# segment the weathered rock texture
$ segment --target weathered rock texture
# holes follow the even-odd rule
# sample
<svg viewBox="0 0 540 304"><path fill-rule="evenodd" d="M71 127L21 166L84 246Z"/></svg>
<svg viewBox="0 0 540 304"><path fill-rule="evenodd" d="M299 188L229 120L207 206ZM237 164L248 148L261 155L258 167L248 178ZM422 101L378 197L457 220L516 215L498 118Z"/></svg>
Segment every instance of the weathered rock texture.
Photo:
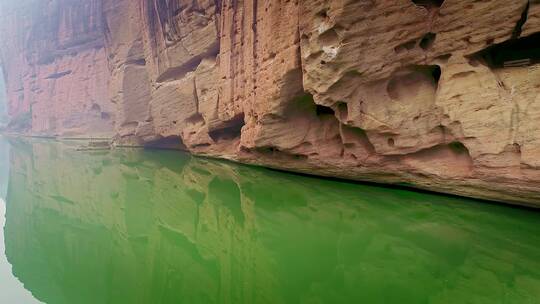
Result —
<svg viewBox="0 0 540 304"><path fill-rule="evenodd" d="M2 2L0 17L0 51L7 82L11 128L34 134L69 136L113 136L118 145L182 147L192 152L305 173L386 183L398 183L424 189L540 207L540 2L536 0L502 1L429 0L297 1L169 0L62 0L50 2L23 0Z"/></svg>
<svg viewBox="0 0 540 304"><path fill-rule="evenodd" d="M100 0L74 1L70 0L50 1L38 1L22 0L20 1L3 1L0 5L2 22L0 22L2 39L0 43L0 51L6 79L12 128L42 135L59 135L70 136L91 135L110 136L113 132L114 105L110 100L107 90L109 74L105 49L104 23L102 19L102 4Z"/></svg>

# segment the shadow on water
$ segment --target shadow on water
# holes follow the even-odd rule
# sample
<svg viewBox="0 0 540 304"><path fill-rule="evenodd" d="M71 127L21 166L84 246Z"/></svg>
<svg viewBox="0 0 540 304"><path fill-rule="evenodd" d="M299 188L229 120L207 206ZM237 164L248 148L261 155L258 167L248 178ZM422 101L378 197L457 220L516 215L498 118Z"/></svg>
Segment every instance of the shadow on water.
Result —
<svg viewBox="0 0 540 304"><path fill-rule="evenodd" d="M171 151L118 150L103 152L77 152L70 143L12 140L5 233L6 253L15 274L38 299L47 303L499 303L532 303L540 297L540 213L503 206L483 204L471 200L313 178L198 158Z"/></svg>

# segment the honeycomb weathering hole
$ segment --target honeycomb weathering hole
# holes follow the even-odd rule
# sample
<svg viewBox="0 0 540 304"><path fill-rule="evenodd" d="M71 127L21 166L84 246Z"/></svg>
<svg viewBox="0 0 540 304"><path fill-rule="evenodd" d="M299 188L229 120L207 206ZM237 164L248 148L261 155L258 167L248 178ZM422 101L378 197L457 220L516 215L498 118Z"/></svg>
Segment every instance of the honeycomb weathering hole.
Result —
<svg viewBox="0 0 540 304"><path fill-rule="evenodd" d="M326 31L319 36L319 41L321 45L331 47L331 46L335 46L339 44L339 36L335 29L331 28Z"/></svg>
<svg viewBox="0 0 540 304"><path fill-rule="evenodd" d="M417 43L417 40L410 40L412 41L408 41L399 45L394 48L394 51L399 54L400 53L404 52L409 51L415 48Z"/></svg>
<svg viewBox="0 0 540 304"><path fill-rule="evenodd" d="M466 146L460 142L452 142L452 143L445 145L444 144L431 147L406 156L404 158L404 162L412 166L421 171L432 174L443 176L453 177L466 176L470 175L473 170L473 161Z"/></svg>
<svg viewBox="0 0 540 304"><path fill-rule="evenodd" d="M421 40L419 44L419 45L423 50L427 50L431 48L431 47L434 43L436 38L436 34L434 33L428 32L430 33L425 34L423 38Z"/></svg>
<svg viewBox="0 0 540 304"><path fill-rule="evenodd" d="M390 99L397 101L417 100L418 97L427 98L434 98L442 72L440 66L436 65L421 65L419 66L412 66L403 70L396 72L394 76L388 81L387 88L387 92Z"/></svg>

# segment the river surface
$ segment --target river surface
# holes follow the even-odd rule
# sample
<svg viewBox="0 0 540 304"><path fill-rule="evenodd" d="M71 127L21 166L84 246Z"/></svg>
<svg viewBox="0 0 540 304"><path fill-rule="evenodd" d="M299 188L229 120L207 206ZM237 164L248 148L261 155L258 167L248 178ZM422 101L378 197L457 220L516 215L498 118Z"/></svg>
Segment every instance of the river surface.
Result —
<svg viewBox="0 0 540 304"><path fill-rule="evenodd" d="M307 177L194 157L174 151L147 151L131 149L86 152L76 151L78 143L0 138L0 223L4 227L0 232L0 303L101 304L146 303L273 303L540 303L540 212L480 202L472 200Z"/></svg>

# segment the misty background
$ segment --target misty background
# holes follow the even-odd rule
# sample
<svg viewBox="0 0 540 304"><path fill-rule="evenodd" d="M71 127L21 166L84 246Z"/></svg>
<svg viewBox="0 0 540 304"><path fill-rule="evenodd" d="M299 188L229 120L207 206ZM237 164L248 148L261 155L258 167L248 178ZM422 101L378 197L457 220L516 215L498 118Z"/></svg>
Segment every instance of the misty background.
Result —
<svg viewBox="0 0 540 304"><path fill-rule="evenodd" d="M1 126L5 125L8 121L7 108L7 99L5 87L4 75L2 70L0 67L0 126Z"/></svg>

